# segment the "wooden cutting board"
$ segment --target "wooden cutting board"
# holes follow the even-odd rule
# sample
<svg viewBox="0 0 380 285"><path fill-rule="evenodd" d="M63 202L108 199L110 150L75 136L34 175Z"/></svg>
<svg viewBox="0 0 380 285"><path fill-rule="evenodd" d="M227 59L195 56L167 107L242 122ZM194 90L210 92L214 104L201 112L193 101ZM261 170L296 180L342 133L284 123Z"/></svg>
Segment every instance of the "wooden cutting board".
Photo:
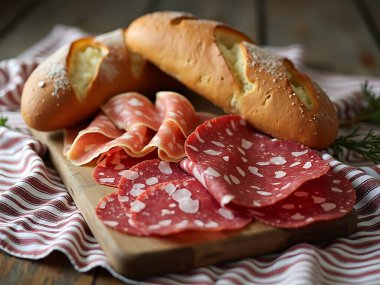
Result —
<svg viewBox="0 0 380 285"><path fill-rule="evenodd" d="M74 166L62 155L63 141L63 136L62 132L46 133L31 131L35 137L48 146L51 159L73 199L105 253L113 267L119 272L133 278L140 278L163 273L183 271L192 268L264 254L283 250L294 244L302 242L322 242L346 236L354 232L357 220L355 212L350 213L342 218L327 222L320 222L298 229L279 229L264 225L258 222L254 222L243 230L219 232L188 232L165 237L138 237L126 235L106 227L95 215L95 208L99 200L107 194L115 191L115 189L97 184L92 178L93 166Z"/></svg>

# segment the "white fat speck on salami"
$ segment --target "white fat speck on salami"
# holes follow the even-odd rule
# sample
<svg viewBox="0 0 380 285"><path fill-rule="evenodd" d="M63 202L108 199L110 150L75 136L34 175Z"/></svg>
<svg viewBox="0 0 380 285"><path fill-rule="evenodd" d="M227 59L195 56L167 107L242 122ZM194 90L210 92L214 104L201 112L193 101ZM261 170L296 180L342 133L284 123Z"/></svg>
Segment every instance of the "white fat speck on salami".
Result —
<svg viewBox="0 0 380 285"><path fill-rule="evenodd" d="M157 158L157 152L152 152L143 157L132 157L127 154L122 148L116 147L103 154L93 171L93 177L97 183L112 187L116 187L117 188L121 178L121 173L126 170L127 170L136 164L141 162L145 160L153 159Z"/></svg>
<svg viewBox="0 0 380 285"><path fill-rule="evenodd" d="M330 171L327 175L306 182L298 189L289 196L273 205L261 208L254 209L252 212L253 217L263 223L273 226L283 228L296 228L305 226L311 223L336 219L345 215L352 211L354 206L356 197L355 192L351 184L347 179L340 175ZM340 192L333 191L337 187L342 190ZM339 184L334 183L335 180L340 180ZM301 209L298 205L302 205Z"/></svg>
<svg viewBox="0 0 380 285"><path fill-rule="evenodd" d="M274 204L288 196L304 183L309 180L320 177L329 171L329 165L319 156L318 152L314 151L299 143L281 140L275 140L253 129L237 116L227 115L209 120L197 128L187 139L185 145L185 150L188 157L193 163L193 167L183 168L196 177L202 177L204 181L201 181L218 202L222 204L222 198L229 194L234 197L229 203L250 208L262 207ZM211 143L216 141L223 143L226 147ZM250 187L255 184L260 190ZM200 136L204 142L198 141ZM228 156L228 160L221 159ZM195 170L199 175L194 175ZM226 136L226 133L232 134Z"/></svg>
<svg viewBox="0 0 380 285"><path fill-rule="evenodd" d="M189 230L212 231L216 231L238 229L242 228L251 222L251 218L242 215L229 209L221 207L218 203L202 185L198 181L194 180L183 179L181 180L161 183L150 187L136 199L145 205L143 209L137 212L132 212L131 218L135 226L146 235L167 235ZM171 192L166 190L171 188ZM169 213L167 209L171 209Z"/></svg>
<svg viewBox="0 0 380 285"><path fill-rule="evenodd" d="M96 215L106 226L121 232L129 234L140 236L144 234L137 228L133 226L130 219L130 215L123 209L118 199L118 192L113 192L102 199L98 204L96 208Z"/></svg>
<svg viewBox="0 0 380 285"><path fill-rule="evenodd" d="M164 182L175 180L186 179L195 179L187 173L181 169L177 163L169 162L158 159L151 159L136 164L128 170L138 174L136 178L132 180L126 177L122 177L119 183L119 190L118 188L119 197L123 197L124 201L120 201L122 206L125 210L129 211L131 207L131 204L135 201L138 196L145 192L148 187L154 185Z"/></svg>

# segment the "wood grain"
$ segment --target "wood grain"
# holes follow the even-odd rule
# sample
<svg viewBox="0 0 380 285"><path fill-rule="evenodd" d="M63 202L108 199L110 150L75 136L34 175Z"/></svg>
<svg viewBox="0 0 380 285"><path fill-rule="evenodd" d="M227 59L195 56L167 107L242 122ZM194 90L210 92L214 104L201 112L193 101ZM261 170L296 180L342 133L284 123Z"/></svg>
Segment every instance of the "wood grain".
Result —
<svg viewBox="0 0 380 285"><path fill-rule="evenodd" d="M292 0L290 9L288 1L282 1L270 0L265 2L269 12L266 19L268 45L273 45L278 46L298 43L304 45L306 52L306 63L320 69L342 73L352 73L372 75L380 75L380 64L379 49L367 28L364 21L352 1L342 0L331 1L327 0L313 1Z"/></svg>
<svg viewBox="0 0 380 285"><path fill-rule="evenodd" d="M313 242L330 240L339 237L346 236L355 230L356 222L356 215L352 213L340 219L328 222L317 223L299 229L287 230L270 227L257 222L251 224L243 230L219 232L188 232L162 237L139 237L127 235L108 228L95 216L95 208L100 199L116 189L97 184L92 178L93 166L89 165L83 166L76 166L67 161L62 152L62 145L63 137L61 132L45 133L32 131L33 135L49 148L51 160L68 189L73 199L114 268L119 272L128 276L137 278L164 273L184 271L193 268L251 256L255 256L282 250L293 244L301 242Z"/></svg>
<svg viewBox="0 0 380 285"><path fill-rule="evenodd" d="M47 35L56 24L60 24L78 27L89 33L105 33L121 27L126 27L129 23L133 19L144 13L149 1L147 0L130 0L126 1L122 0L98 1L84 0L79 1L73 0L51 0L43 2L43 5L38 5L33 9L33 13L23 15L12 29L12 32L4 35L0 44L0 54L2 58L15 57L27 48L33 45Z"/></svg>
<svg viewBox="0 0 380 285"><path fill-rule="evenodd" d="M377 45L378 49L378 55L380 55L380 17L378 16L380 9L380 1L374 0L355 0L356 6L361 14L362 18L366 25L368 32L371 34L374 41Z"/></svg>
<svg viewBox="0 0 380 285"><path fill-rule="evenodd" d="M202 0L182 1L172 0L162 0L156 2L157 4L152 7L156 11L168 10L181 11L185 11L193 14L199 18L210 19L220 21L232 26L248 35L253 39L258 38L258 11L256 1L248 0L210 0L206 1Z"/></svg>
<svg viewBox="0 0 380 285"><path fill-rule="evenodd" d="M38 4L38 0L25 1L23 0L2 0L0 4L0 38L5 35L11 32L13 27L17 24L24 15L28 14L30 10L34 8Z"/></svg>
<svg viewBox="0 0 380 285"><path fill-rule="evenodd" d="M72 270L71 265L66 256L58 252L54 252L44 259L37 261L21 259L4 254L0 255L0 284L8 285L9 284L19 284L38 285L42 284L47 285L65 285L69 284L76 285L89 285L93 283L94 276L94 269L86 273L82 273Z"/></svg>

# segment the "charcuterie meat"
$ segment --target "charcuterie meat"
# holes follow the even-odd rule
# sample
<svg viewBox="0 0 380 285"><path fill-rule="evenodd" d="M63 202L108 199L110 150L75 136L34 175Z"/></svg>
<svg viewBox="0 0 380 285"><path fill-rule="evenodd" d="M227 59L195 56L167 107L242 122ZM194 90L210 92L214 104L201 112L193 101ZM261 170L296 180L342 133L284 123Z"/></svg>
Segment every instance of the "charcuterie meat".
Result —
<svg viewBox="0 0 380 285"><path fill-rule="evenodd" d="M273 139L255 130L246 124L244 120L237 116L231 115L226 115L207 121L196 129L187 139L185 145L185 150L193 165L185 170L192 174L205 186L221 205L235 205L251 208L257 208L272 205L288 196L305 182L323 175L329 171L329 165L321 158L317 152L295 142Z"/></svg>
<svg viewBox="0 0 380 285"><path fill-rule="evenodd" d="M320 221L332 220L343 216L350 212L354 207L356 195L355 191L349 181L344 177L330 171L329 173L319 178L307 182L289 196L273 205L257 209L252 210L252 214L255 218L263 223L280 228L295 228L302 227L315 222Z"/></svg>
<svg viewBox="0 0 380 285"><path fill-rule="evenodd" d="M104 113L99 112L89 124L88 126L78 125L65 129L64 138L64 153L72 162L79 162L74 164L84 164L90 161L87 158L89 151L95 149L113 139L121 136L124 132L118 129L114 125Z"/></svg>
<svg viewBox="0 0 380 285"><path fill-rule="evenodd" d="M150 186L164 182L177 180L190 179L194 179L194 178L181 169L178 164L160 160L161 159L155 159L151 160L147 160L137 164L128 170L120 172L121 178L119 185L119 199L124 209L129 211L137 197L142 193Z"/></svg>
<svg viewBox="0 0 380 285"><path fill-rule="evenodd" d="M156 149L152 147L146 149L145 147L155 134L144 126L140 125L135 126L127 132L118 130L108 118L102 114L98 114L108 123L104 124L95 125L98 121L98 117L93 121L89 127L79 132L78 136L75 139L67 153L67 157L74 165L82 165L90 162L97 157L115 147L121 147L128 155L136 157L144 156ZM111 136L118 131L119 135L115 137Z"/></svg>
<svg viewBox="0 0 380 285"><path fill-rule="evenodd" d="M141 162L145 160L157 158L157 152L152 152L147 155L143 157L132 157L127 154L122 148L116 147L105 153L99 158L99 161L94 169L93 177L97 183L117 188L120 180L122 176L120 174L121 172L130 168L136 164Z"/></svg>
<svg viewBox="0 0 380 285"><path fill-rule="evenodd" d="M112 97L102 108L103 112L98 114L89 126L78 132L76 127L67 130L65 152L68 158L73 164L82 165L87 163L113 148L120 147L130 156L141 157L157 150L158 155L162 160L177 161L185 157L184 144L186 137L201 123L213 115L206 113L195 113L193 106L186 98L179 94L172 92L158 92L155 106L143 95L132 92Z"/></svg>
<svg viewBox="0 0 380 285"><path fill-rule="evenodd" d="M251 222L251 218L236 213L229 209L220 206L217 202L203 186L197 180L188 180L184 179L175 181L161 183L147 188L147 190L138 197L135 202L139 206L131 208L131 218L135 226L146 235L167 235L187 230L216 231L238 229L242 228Z"/></svg>
<svg viewBox="0 0 380 285"><path fill-rule="evenodd" d="M142 125L151 129L157 131L159 127L161 122L161 118L152 102L146 97L138 93L133 92L129 92L118 95L111 98L103 105L101 107L102 110L107 116L119 129L127 131L137 125Z"/></svg>
<svg viewBox="0 0 380 285"><path fill-rule="evenodd" d="M194 180L194 178L189 175L180 168L177 164L157 159L152 159L150 160L146 160L133 166L129 169L123 170L118 173L121 177L119 184L119 190L112 193L103 198L98 204L96 208L96 213L99 219L108 226L119 231L134 235L146 235L146 233L135 227L133 222L131 219L131 210L137 210L141 207L140 203L135 201L137 197L143 193L147 187L166 181L178 180Z"/></svg>
<svg viewBox="0 0 380 285"><path fill-rule="evenodd" d="M135 235L142 235L142 232L137 228L132 225L129 212L125 211L119 202L117 192L113 192L102 199L98 204L96 208L96 214L101 221L107 226L116 230L130 234Z"/></svg>

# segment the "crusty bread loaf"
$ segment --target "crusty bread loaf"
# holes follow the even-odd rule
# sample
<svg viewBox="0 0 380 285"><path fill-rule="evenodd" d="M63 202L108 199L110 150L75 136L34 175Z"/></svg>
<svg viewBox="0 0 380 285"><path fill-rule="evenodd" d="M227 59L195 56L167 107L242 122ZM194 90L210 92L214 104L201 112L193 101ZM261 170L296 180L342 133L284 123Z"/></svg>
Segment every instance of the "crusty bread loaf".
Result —
<svg viewBox="0 0 380 285"><path fill-rule="evenodd" d="M219 22L198 19L191 15L177 12L157 12L140 17L132 22L126 32L126 39L128 47L156 65L161 69L176 78L185 85L206 98L229 113L237 114L244 118L255 128L276 138L297 141L313 148L322 149L330 145L335 139L338 129L338 121L335 109L328 97L310 78L298 71L288 59L278 57L257 46L245 35Z"/></svg>
<svg viewBox="0 0 380 285"><path fill-rule="evenodd" d="M26 82L23 91L21 101L21 112L26 123L32 128L43 131L49 131L64 128L74 124L89 116L98 110L99 106L112 96L127 91L137 91L147 94L163 89L172 88L179 85L174 80L149 63L140 56L129 51L126 46L124 29L119 29L112 32L94 37L80 39L61 48L49 57L35 69Z"/></svg>

